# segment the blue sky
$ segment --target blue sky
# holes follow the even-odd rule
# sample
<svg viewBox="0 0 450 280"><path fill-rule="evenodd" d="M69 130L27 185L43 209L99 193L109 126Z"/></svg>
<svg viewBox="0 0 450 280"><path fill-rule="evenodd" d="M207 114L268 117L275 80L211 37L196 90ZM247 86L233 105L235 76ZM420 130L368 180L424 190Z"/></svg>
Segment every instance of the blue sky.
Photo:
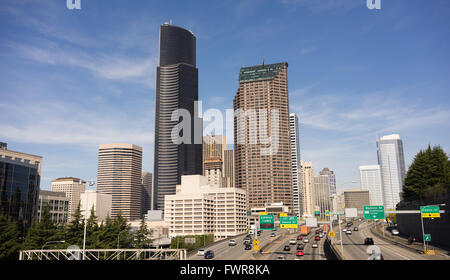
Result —
<svg viewBox="0 0 450 280"><path fill-rule="evenodd" d="M0 141L7 142L10 149L44 156L41 187L48 190L52 179L66 175L95 181L97 169L97 148L100 143L125 142L142 146L144 151L143 170L153 171L155 72L158 59L158 26L167 21L193 31L197 38L197 65L199 69L199 93L204 109L217 108L221 110L232 107L232 100L238 87L239 67L261 64L264 57L266 63L289 62L290 110L300 115L301 159L314 162L315 174L325 167L335 171L338 189L358 187L347 183L353 180L359 181L358 165L376 164L376 137L397 132L403 138L407 166L411 163L415 154L429 144L442 146L446 152L450 152L450 2L446 0L382 0L382 10L368 10L365 0L329 0L163 1L81 0L82 10L67 10L65 0L44 1L32 0L3 0L0 8Z"/></svg>

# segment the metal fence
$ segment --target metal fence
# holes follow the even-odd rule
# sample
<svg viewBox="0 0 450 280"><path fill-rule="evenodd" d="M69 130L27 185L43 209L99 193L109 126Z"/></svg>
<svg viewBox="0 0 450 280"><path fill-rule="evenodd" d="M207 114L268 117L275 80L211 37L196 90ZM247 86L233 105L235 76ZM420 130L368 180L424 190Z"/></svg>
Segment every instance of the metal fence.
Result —
<svg viewBox="0 0 450 280"><path fill-rule="evenodd" d="M88 249L84 250L80 249L67 249L65 250L30 250L20 251L19 260L43 260L41 261L50 260L186 260L186 250L182 249Z"/></svg>

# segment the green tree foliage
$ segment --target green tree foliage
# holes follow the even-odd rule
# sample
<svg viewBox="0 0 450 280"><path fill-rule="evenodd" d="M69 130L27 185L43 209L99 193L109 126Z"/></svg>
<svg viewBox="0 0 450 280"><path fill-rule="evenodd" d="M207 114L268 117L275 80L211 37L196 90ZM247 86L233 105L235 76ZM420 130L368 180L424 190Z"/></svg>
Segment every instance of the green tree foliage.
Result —
<svg viewBox="0 0 450 280"><path fill-rule="evenodd" d="M171 243L171 248L174 249L184 248L188 250L189 251L197 249L205 246L213 242L214 242L214 236L213 234L210 234L206 235L202 235L182 236L178 236L174 238L172 238ZM196 242L193 244L189 244L185 243L185 238L195 238Z"/></svg>
<svg viewBox="0 0 450 280"><path fill-rule="evenodd" d="M68 246L73 245L79 246L81 249L83 245L84 227L84 218L82 217L81 208L81 204L79 203L75 211L72 215L72 219L70 223L65 227L65 236L66 244L68 244Z"/></svg>
<svg viewBox="0 0 450 280"><path fill-rule="evenodd" d="M135 234L134 241L134 247L139 249L144 248L149 248L152 241L150 238L152 231L148 229L147 225L144 218L142 218L139 228L136 232Z"/></svg>
<svg viewBox="0 0 450 280"><path fill-rule="evenodd" d="M26 250L36 249L40 249L48 242L56 241L60 241L60 235L58 235L58 228L53 221L50 214L49 208L48 206L44 206L41 213L41 217L40 221L34 220L28 232L25 241L22 248Z"/></svg>
<svg viewBox="0 0 450 280"><path fill-rule="evenodd" d="M18 252L20 248L19 237L20 237L20 233L17 222L11 218L7 218L6 216L0 216L0 260L18 260L19 256Z"/></svg>
<svg viewBox="0 0 450 280"><path fill-rule="evenodd" d="M438 146L431 148L429 145L426 150L422 150L416 155L414 160L407 173L403 190L403 199L407 200L413 200L432 196L449 191L450 189L450 165L448 157L442 149Z"/></svg>

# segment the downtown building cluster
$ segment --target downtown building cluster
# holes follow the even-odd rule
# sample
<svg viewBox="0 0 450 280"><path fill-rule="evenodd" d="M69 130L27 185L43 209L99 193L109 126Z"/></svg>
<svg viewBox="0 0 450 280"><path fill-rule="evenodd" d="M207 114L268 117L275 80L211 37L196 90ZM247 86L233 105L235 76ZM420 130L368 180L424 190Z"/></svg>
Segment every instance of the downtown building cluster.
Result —
<svg viewBox="0 0 450 280"><path fill-rule="evenodd" d="M343 199L337 193L335 172L325 168L315 176L313 163L301 159L299 125L299 117L289 110L288 71L288 62L241 67L238 76L238 87L233 100L234 118L234 149L228 148L226 136L220 135L203 135L203 120L199 114L198 71L196 64L196 38L191 31L166 23L160 27L159 48L159 62L156 72L154 169L153 174L142 170L143 148L135 144L117 143L99 144L96 190L88 190L86 186L92 183L79 178L67 177L53 179L50 191L40 191L40 172L42 157L9 151L4 143L0 149L1 163L0 174L1 206L2 212L20 219L25 230L31 223L33 218L39 219L42 207L49 206L53 220L59 223L67 223L79 204L84 214L88 216L92 208L100 221L121 214L134 225L143 217L160 237L212 234L217 240L245 233L259 212L267 212L277 215L283 213L302 219L313 216L315 210L320 210L322 217L326 211L335 211L356 201L376 205L381 202L388 207L396 207L404 178L405 170L401 140L393 136L382 137L377 141L379 166L360 166L361 186L364 198ZM11 176L23 179L12 182Z"/></svg>

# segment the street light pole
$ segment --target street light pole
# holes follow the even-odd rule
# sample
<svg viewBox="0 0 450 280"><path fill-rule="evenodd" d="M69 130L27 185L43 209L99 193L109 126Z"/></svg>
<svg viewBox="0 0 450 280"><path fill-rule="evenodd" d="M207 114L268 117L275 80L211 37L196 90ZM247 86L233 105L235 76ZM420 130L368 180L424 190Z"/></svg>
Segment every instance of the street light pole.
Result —
<svg viewBox="0 0 450 280"><path fill-rule="evenodd" d="M88 196L86 186L85 188L85 204L86 204L85 208L84 221L84 227L83 244L83 260L85 260L85 250L86 240L87 222L87 214L88 200ZM89 181L86 183L90 186L94 186L95 185L95 181Z"/></svg>

